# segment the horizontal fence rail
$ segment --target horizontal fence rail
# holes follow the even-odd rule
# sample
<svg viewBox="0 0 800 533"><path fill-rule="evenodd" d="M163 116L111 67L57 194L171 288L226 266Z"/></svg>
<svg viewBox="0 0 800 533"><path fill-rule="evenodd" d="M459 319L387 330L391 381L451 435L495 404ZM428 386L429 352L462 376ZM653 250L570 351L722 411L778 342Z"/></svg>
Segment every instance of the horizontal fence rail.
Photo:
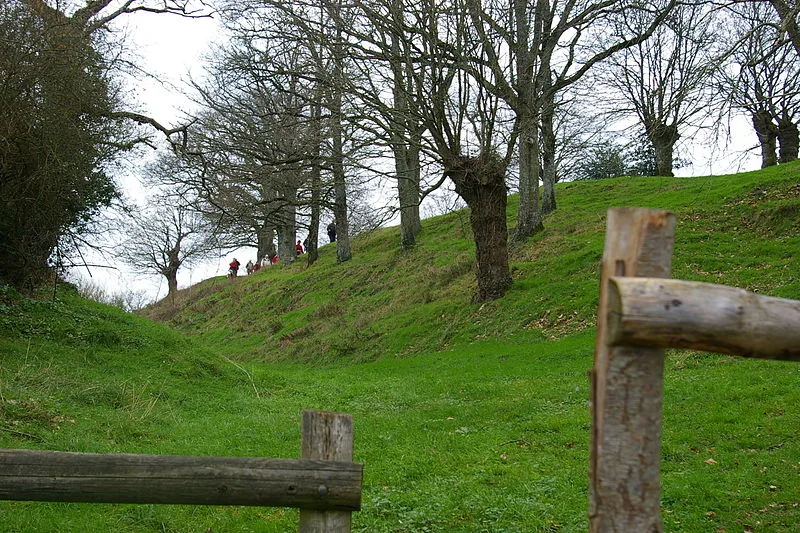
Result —
<svg viewBox="0 0 800 533"><path fill-rule="evenodd" d="M293 459L275 459L228 457L204 457L116 454L92 454L46 451L0 450L0 499L69 502L176 504L267 506L293 507L326 510L359 510L362 465L356 463Z"/></svg>
<svg viewBox="0 0 800 533"><path fill-rule="evenodd" d="M760 295L737 288L714 284L668 279L611 277L608 288L608 335L607 342L609 346L640 346L658 348L685 348L759 358L800 361L800 301L791 300Z"/></svg>
<svg viewBox="0 0 800 533"><path fill-rule="evenodd" d="M102 503L225 505L292 507L300 509L299 533L350 533L352 512L360 510L363 464L353 462L353 423L350 414L308 410L302 412L301 443L302 459L286 459L117 454L102 454L0 449L0 500Z"/></svg>

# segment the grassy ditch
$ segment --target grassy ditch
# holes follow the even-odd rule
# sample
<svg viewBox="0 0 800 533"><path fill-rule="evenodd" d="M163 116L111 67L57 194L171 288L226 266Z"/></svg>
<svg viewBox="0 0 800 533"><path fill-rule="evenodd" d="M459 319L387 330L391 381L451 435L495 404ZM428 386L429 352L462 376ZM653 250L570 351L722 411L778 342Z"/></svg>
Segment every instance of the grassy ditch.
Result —
<svg viewBox="0 0 800 533"><path fill-rule="evenodd" d="M354 260L339 266L326 246L317 266L272 269L242 280L208 280L148 312L183 332L85 300L66 287L55 298L27 299L6 288L0 291L0 447L73 451L280 457L298 457L300 413L304 408L344 411L354 415L356 460L365 463L363 510L354 516L353 527L358 532L585 532L589 438L588 371L592 364L598 264L602 248L604 213L609 204L671 208L678 215L674 277L739 286L770 295L800 299L800 166L789 167L736 176L684 179L620 179L560 186L560 209L548 217L546 232L513 251L514 285L505 299L485 305L470 305L472 248L462 212L427 221L419 246L406 254L397 251L396 229L381 230L355 240ZM794 532L800 523L800 365L673 350L667 358L662 456L662 511L666 532ZM297 529L296 510L229 507L61 504L0 501L1 532L120 532L283 532Z"/></svg>

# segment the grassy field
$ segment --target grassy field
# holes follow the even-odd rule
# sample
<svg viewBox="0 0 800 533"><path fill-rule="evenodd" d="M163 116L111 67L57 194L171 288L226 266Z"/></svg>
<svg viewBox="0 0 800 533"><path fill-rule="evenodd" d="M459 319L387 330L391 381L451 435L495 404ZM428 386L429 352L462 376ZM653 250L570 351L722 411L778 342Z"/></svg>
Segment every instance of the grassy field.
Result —
<svg viewBox="0 0 800 533"><path fill-rule="evenodd" d="M775 296L800 299L800 165L791 165L748 174L684 179L619 179L559 185L559 209L546 218L546 232L512 250L514 285L504 300L474 306L473 252L466 213L462 212L427 220L417 248L401 253L397 228L377 231L354 240L354 260L337 266L332 246L323 247L319 263L266 270L246 279L210 279L146 311L163 325L82 299L67 287L38 299L25 298L8 289L0 290L0 447L99 452L298 457L300 411L310 407L354 414L356 460L365 463L363 510L353 516L355 532L569 532L586 530L589 418L587 373L592 364L598 269L607 207L621 205L668 208L678 216L673 277L732 285ZM748 360L688 351L673 351L667 361L662 449L663 516L666 532L790 532L800 530L800 364ZM1 502L0 531L281 532L297 529L296 510L231 507L101 505Z"/></svg>

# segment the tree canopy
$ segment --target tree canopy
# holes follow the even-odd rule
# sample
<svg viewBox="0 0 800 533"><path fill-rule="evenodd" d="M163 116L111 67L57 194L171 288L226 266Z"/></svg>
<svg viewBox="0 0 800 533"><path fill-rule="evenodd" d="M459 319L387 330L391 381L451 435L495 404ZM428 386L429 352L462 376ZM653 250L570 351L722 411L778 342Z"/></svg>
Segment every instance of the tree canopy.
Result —
<svg viewBox="0 0 800 533"><path fill-rule="evenodd" d="M0 198L0 278L16 285L22 285L42 276L54 251L60 246L69 246L71 237L78 235L100 208L109 204L118 194L116 186L105 170L105 166L119 149L120 130L117 122L109 117L116 106L113 85L107 75L107 63L98 50L100 43L69 18L55 14L40 16L26 3L12 0L0 6L0 122Z"/></svg>
<svg viewBox="0 0 800 533"><path fill-rule="evenodd" d="M109 40L108 25L119 16L140 12L167 13L193 17L204 15L190 10L185 0L168 0L150 3L146 0L130 0L119 3L108 0L91 0L82 5L41 0L7 0L0 5L0 199L0 280L21 287L35 285L54 266L68 265L70 253L79 254L77 248L83 244L91 223L99 212L120 195L110 171L111 165L120 154L148 140L131 122L150 125L168 135L178 132L164 127L152 118L125 110L121 96L123 91L114 75L119 61L120 48Z"/></svg>

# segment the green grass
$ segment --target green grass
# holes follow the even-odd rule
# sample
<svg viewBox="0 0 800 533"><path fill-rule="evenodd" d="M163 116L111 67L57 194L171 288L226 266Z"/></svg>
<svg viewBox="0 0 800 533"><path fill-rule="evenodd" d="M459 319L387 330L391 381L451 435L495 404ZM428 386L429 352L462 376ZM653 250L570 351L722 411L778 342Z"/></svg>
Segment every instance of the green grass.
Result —
<svg viewBox="0 0 800 533"><path fill-rule="evenodd" d="M748 174L684 179L620 179L559 185L559 209L545 219L547 231L512 251L514 285L503 300L476 306L469 302L474 289L472 244L464 212L429 220L415 250L400 252L396 228L382 229L354 240L354 260L337 266L332 246L323 247L320 262L312 267L274 268L233 282L215 277L147 311L174 329L82 299L63 288L56 298L26 299L7 289L0 291L0 447L99 452L298 457L300 412L304 409L336 410L354 414L356 460L365 463L363 510L353 516L355 532L585 532L589 438L588 371L592 364L597 284L606 209L612 205L638 205L673 209L678 219L672 277L735 285L770 295L800 299L800 166L791 165ZM797 531L800 524L800 365L675 350L667 358L662 456L662 506L665 531ZM0 531L281 532L297 529L297 510L230 507L103 505L2 502Z"/></svg>

